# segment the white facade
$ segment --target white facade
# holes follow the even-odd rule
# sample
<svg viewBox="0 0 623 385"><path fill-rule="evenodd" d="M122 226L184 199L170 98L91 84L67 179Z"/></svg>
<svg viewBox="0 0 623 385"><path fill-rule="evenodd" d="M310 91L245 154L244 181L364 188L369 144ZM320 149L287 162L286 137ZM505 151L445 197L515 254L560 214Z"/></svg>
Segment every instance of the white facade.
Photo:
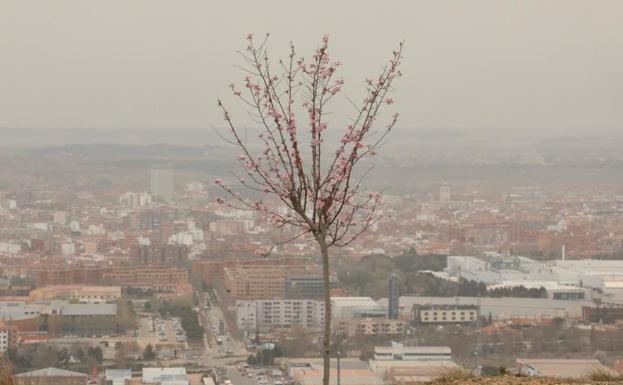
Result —
<svg viewBox="0 0 623 385"><path fill-rule="evenodd" d="M46 222L34 222L36 223L32 223L32 228L36 230L44 231L46 232L51 230L51 224L50 224Z"/></svg>
<svg viewBox="0 0 623 385"><path fill-rule="evenodd" d="M79 232L80 230L80 224L78 221L74 220L73 220L71 221L70 222L70 230L73 232Z"/></svg>
<svg viewBox="0 0 623 385"><path fill-rule="evenodd" d="M21 245L16 243L8 242L0 242L0 253L9 254L19 254L21 251Z"/></svg>
<svg viewBox="0 0 623 385"><path fill-rule="evenodd" d="M169 237L169 242L174 244L191 246L196 242L204 241L204 234L202 230L196 228L192 228L187 231L174 234Z"/></svg>
<svg viewBox="0 0 623 385"><path fill-rule="evenodd" d="M324 319L324 303L321 301L301 299L275 299L271 300L242 300L236 301L237 307L237 324L239 329L251 331L256 329L259 321L259 328L265 330L272 327L281 328L288 328L297 325L310 329L318 329L323 325Z"/></svg>
<svg viewBox="0 0 623 385"><path fill-rule="evenodd" d="M123 206L127 207L132 208L142 207L151 205L152 201L152 194L145 192L127 192L119 196L119 203Z"/></svg>
<svg viewBox="0 0 623 385"><path fill-rule="evenodd" d="M186 186L186 191L193 193L203 193L205 190L205 186L204 184L200 182L195 181L193 182L189 182Z"/></svg>
<svg viewBox="0 0 623 385"><path fill-rule="evenodd" d="M145 384L178 385L188 385L189 383L185 367L154 367L150 368L142 368L142 382Z"/></svg>
<svg viewBox="0 0 623 385"><path fill-rule="evenodd" d="M450 347L444 346L405 346L401 343L392 342L390 346L374 346L374 359L378 361L415 361L438 360L443 360L452 361L452 352Z"/></svg>
<svg viewBox="0 0 623 385"><path fill-rule="evenodd" d="M449 275L496 285L505 286L516 285L518 282L527 287L533 287L541 283L549 285L568 286L579 288L590 288L599 289L608 294L618 294L623 295L623 261L619 260L559 260L542 262L519 256L510 256L492 253L481 258L466 256L448 256L446 271Z"/></svg>
<svg viewBox="0 0 623 385"><path fill-rule="evenodd" d="M9 331L7 330L0 329L0 353L6 352L8 350L9 346Z"/></svg>
<svg viewBox="0 0 623 385"><path fill-rule="evenodd" d="M478 309L460 308L454 308L430 307L432 308L420 310L417 321L421 323L430 324L453 323L463 323L476 322L478 315Z"/></svg>
<svg viewBox="0 0 623 385"><path fill-rule="evenodd" d="M359 319L341 320L334 324L334 330L344 336L358 336L362 335L369 336L383 336L402 335L404 331L405 321L396 319L378 318L357 318Z"/></svg>
<svg viewBox="0 0 623 385"><path fill-rule="evenodd" d="M60 244L61 250L61 254L64 256L70 256L75 254L75 244L72 242L64 242Z"/></svg>

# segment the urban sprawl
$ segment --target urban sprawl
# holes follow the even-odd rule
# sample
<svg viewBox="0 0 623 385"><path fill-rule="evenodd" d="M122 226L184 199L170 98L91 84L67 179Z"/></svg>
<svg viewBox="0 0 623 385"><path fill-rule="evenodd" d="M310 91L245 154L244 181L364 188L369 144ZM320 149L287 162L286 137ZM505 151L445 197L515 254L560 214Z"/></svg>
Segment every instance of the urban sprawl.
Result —
<svg viewBox="0 0 623 385"><path fill-rule="evenodd" d="M302 239L278 245L268 256L256 256L255 251L292 236L285 230L275 230L253 211L243 211L215 204L216 190L206 181L187 180L181 183L174 167L162 166L146 171L150 186L142 191L126 191L107 183L76 184L60 190L42 183L0 191L0 352L12 363L18 384L134 384L317 385L322 383L321 345L324 313L322 270L314 243ZM595 369L623 373L623 201L623 195L607 190L508 185L496 192L482 191L452 183L438 183L426 192L399 195L385 194L381 208L384 218L348 247L331 249L331 301L333 341L332 383L372 385L417 383L429 380L444 370L461 367L493 375L501 370L531 375L583 376Z"/></svg>

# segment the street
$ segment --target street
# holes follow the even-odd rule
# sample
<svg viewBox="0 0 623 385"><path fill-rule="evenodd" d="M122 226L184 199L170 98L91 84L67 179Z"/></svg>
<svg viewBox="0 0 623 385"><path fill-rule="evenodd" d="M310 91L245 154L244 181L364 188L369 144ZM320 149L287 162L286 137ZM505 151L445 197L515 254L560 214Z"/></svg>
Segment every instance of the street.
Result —
<svg viewBox="0 0 623 385"><path fill-rule="evenodd" d="M254 374L252 377L243 375L236 367L235 364L245 363L249 353L246 349L243 342L235 340L229 332L222 312L218 304L212 303L208 294L204 292L200 296L200 315L202 324L206 332L204 336L205 349L203 356L204 364L207 366L215 367L220 375L220 382L224 378L229 379L233 385L258 385L258 381ZM223 333L219 333L221 322L223 326ZM209 309L204 305L210 301Z"/></svg>

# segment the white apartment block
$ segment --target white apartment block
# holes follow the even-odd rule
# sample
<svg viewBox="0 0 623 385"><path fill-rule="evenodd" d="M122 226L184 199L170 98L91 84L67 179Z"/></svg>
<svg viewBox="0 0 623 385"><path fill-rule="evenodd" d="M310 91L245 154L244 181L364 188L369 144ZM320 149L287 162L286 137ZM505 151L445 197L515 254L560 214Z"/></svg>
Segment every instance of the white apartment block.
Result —
<svg viewBox="0 0 623 385"><path fill-rule="evenodd" d="M334 325L335 331L343 336L394 336L404 334L406 323L402 320L388 319L384 317L378 318L357 318L349 320L338 320Z"/></svg>
<svg viewBox="0 0 623 385"><path fill-rule="evenodd" d="M9 331L5 329L6 330L0 330L0 353L6 352L8 350L9 346Z"/></svg>
<svg viewBox="0 0 623 385"><path fill-rule="evenodd" d="M271 300L240 300L236 301L237 307L237 325L240 330L254 331L259 326L260 330L268 330L272 328L288 328L299 325L307 329L320 329L324 321L324 304L322 301L302 299L273 299Z"/></svg>
<svg viewBox="0 0 623 385"><path fill-rule="evenodd" d="M479 308L476 306L462 305L464 306L456 305L425 305L421 306L414 306L414 319L417 323L424 324L464 323L471 323L477 321L478 317Z"/></svg>
<svg viewBox="0 0 623 385"><path fill-rule="evenodd" d="M9 349L15 347L17 342L16 329L8 326L2 321L0 321L0 353L4 353Z"/></svg>

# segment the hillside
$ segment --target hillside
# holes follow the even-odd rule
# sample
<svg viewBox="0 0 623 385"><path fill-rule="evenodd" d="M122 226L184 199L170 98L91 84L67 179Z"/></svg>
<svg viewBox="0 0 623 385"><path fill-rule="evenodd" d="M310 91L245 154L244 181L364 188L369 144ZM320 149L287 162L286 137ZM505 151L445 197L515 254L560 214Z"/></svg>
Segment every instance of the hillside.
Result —
<svg viewBox="0 0 623 385"><path fill-rule="evenodd" d="M519 377L510 375L508 376L484 377L445 379L440 379L429 383L432 385L564 385L623 385L623 380L609 381L577 380L560 379L539 377Z"/></svg>

